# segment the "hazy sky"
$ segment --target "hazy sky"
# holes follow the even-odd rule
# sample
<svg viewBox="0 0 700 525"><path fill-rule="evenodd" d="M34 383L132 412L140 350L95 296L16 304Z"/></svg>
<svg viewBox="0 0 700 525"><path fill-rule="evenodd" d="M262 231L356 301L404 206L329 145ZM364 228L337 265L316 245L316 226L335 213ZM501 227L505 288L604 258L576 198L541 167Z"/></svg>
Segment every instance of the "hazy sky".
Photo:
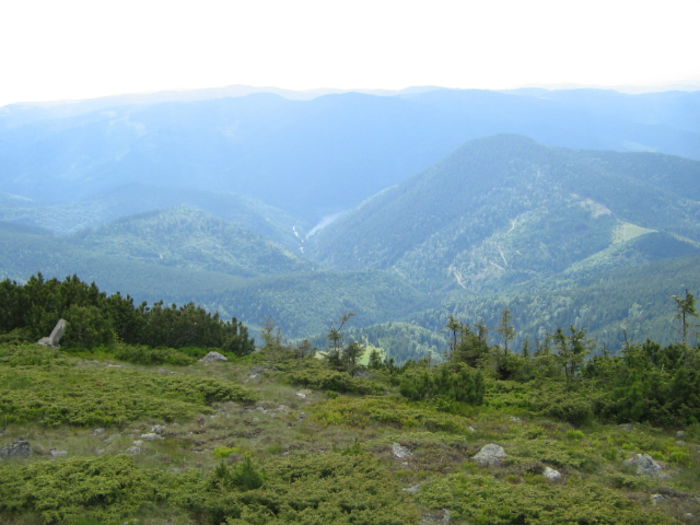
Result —
<svg viewBox="0 0 700 525"><path fill-rule="evenodd" d="M700 86L700 0L432 0L428 1L242 0L8 0L0 3L0 105L21 101L86 98L121 93L211 87L240 84L301 89L325 87L346 88L400 88L413 85L436 85L465 88L507 88L534 85L656 86L681 85Z"/></svg>

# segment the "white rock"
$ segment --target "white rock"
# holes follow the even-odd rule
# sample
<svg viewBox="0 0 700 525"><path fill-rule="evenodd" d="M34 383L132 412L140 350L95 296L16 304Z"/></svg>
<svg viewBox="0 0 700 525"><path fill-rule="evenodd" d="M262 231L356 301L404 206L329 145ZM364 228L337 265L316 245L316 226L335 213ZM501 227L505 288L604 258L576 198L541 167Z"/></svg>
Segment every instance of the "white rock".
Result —
<svg viewBox="0 0 700 525"><path fill-rule="evenodd" d="M206 354L203 358L199 359L199 362L207 363L214 362L219 362L228 361L227 357L218 352L212 351Z"/></svg>
<svg viewBox="0 0 700 525"><path fill-rule="evenodd" d="M500 464L507 454L501 445L490 443L481 448L481 450L474 456L471 459L483 466L492 466Z"/></svg>
<svg viewBox="0 0 700 525"><path fill-rule="evenodd" d="M150 441L162 439L164 438L158 434L152 432L150 433L145 433L140 435L141 439L149 441Z"/></svg>
<svg viewBox="0 0 700 525"><path fill-rule="evenodd" d="M152 433L159 434L159 435L164 433L165 431L165 426L163 425L157 424L152 426L151 431Z"/></svg>
<svg viewBox="0 0 700 525"><path fill-rule="evenodd" d="M99 427L100 428L95 428L93 431L93 435L100 435L105 433L105 428Z"/></svg>
<svg viewBox="0 0 700 525"><path fill-rule="evenodd" d="M126 452L133 455L137 455L141 453L141 448L137 446L132 446L126 450Z"/></svg>
<svg viewBox="0 0 700 525"><path fill-rule="evenodd" d="M543 476L548 479L553 480L561 478L561 473L555 469L552 468L546 465L543 472Z"/></svg>
<svg viewBox="0 0 700 525"><path fill-rule="evenodd" d="M64 457L68 455L68 452L65 450L50 449L50 454L53 458Z"/></svg>
<svg viewBox="0 0 700 525"><path fill-rule="evenodd" d="M37 343L37 344L55 349L59 349L60 345L59 343L65 332L67 322L61 318L57 323L48 337L42 337Z"/></svg>
<svg viewBox="0 0 700 525"><path fill-rule="evenodd" d="M144 441L142 440L135 440L131 443L134 445L138 447L142 446L144 443Z"/></svg>
<svg viewBox="0 0 700 525"><path fill-rule="evenodd" d="M393 455L399 459L403 459L409 457L413 455L409 449L403 446L398 443L392 443L391 447Z"/></svg>

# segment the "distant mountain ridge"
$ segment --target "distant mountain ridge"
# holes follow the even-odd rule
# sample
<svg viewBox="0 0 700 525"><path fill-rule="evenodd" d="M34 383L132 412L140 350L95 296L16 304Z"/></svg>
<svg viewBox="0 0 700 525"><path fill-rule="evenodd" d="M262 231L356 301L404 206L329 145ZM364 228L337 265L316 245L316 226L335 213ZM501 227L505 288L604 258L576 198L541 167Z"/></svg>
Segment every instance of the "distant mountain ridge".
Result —
<svg viewBox="0 0 700 525"><path fill-rule="evenodd" d="M248 195L312 223L329 214L348 209L374 193L432 165L470 139L503 132L526 135L550 145L580 148L662 152L700 159L700 92L673 92L633 95L597 90L491 92L487 91L434 89L405 91L386 96L356 93L327 94L308 100L291 100L268 92L236 97L104 105L80 114L60 111L61 106L22 108L7 107L0 111L0 182L4 191L49 203L72 202L131 183L165 187L191 188L211 192L231 192Z"/></svg>

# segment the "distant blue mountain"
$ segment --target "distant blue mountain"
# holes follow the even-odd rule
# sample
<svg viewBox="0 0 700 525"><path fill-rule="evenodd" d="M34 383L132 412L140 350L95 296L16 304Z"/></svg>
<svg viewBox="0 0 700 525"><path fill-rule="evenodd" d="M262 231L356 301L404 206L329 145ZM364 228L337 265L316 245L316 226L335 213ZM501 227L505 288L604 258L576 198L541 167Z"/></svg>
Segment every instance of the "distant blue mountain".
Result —
<svg viewBox="0 0 700 525"><path fill-rule="evenodd" d="M593 149L662 152L700 159L700 92L672 92L638 95L596 90L545 91L529 90L505 92L435 89L380 95L353 93L330 94L306 100L296 100L269 93L217 98L163 101L163 97L127 98L75 105L9 106L0 109L0 184L3 191L48 202L76 201L132 183L249 195L312 222L354 205L383 188L399 182L438 161L467 140L497 133L520 133L548 145Z"/></svg>

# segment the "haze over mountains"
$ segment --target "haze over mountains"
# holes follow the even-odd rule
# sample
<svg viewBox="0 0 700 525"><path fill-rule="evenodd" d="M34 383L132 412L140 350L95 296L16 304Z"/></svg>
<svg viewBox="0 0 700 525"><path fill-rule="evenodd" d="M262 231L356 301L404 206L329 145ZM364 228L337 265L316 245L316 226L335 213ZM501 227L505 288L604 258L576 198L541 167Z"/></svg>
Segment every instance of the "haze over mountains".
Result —
<svg viewBox="0 0 700 525"><path fill-rule="evenodd" d="M292 338L319 334L342 313L354 310L358 327L384 322L383 331L368 327L365 335L375 343L386 333L411 330L439 337L449 312L494 326L503 306L513 309L521 340L542 336L545 331L576 322L604 342L615 345L623 329L634 336L650 330L657 339L673 339L671 294L700 287L700 158L700 92L672 92L636 95L594 90L485 92L425 88L389 94L345 93L313 97L259 93L235 96L213 93L169 98L121 99L48 106L17 105L0 108L0 234L4 248L0 257L0 275L22 280L38 271L61 277L74 272L106 289L181 302L193 300L258 327L270 317Z"/></svg>

